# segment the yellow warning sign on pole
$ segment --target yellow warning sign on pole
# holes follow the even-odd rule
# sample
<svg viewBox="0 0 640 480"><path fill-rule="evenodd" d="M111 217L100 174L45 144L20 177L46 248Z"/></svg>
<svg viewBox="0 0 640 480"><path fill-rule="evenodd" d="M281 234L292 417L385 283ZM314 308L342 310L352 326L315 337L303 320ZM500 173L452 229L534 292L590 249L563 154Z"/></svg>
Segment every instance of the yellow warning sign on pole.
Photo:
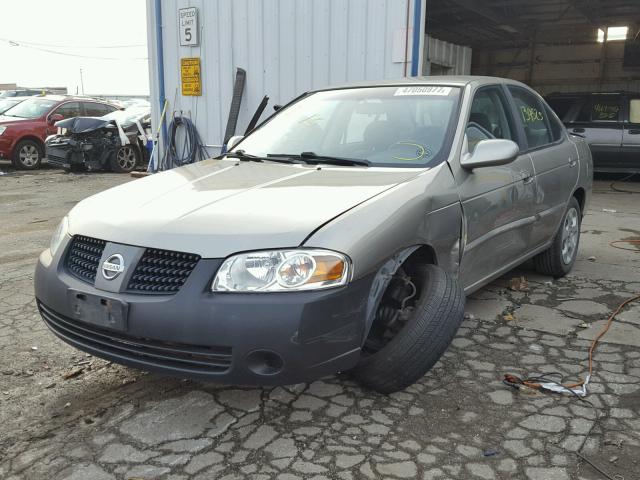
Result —
<svg viewBox="0 0 640 480"><path fill-rule="evenodd" d="M181 74L182 96L201 96L201 72L200 57L192 57L190 58L181 58Z"/></svg>

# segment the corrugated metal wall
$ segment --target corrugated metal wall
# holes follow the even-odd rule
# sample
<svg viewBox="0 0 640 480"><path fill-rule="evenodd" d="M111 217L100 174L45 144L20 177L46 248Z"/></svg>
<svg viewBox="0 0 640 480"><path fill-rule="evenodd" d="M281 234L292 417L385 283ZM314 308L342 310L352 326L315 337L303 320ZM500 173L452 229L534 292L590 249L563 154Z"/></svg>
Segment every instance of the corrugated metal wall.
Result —
<svg viewBox="0 0 640 480"><path fill-rule="evenodd" d="M427 35L424 47L424 54L423 75L432 75L432 64L436 64L441 67L445 67L447 70L446 74L451 75L469 75L471 71L472 48L465 46L457 45L434 38Z"/></svg>
<svg viewBox="0 0 640 480"><path fill-rule="evenodd" d="M554 92L607 91L625 90L640 91L640 76L637 69L623 67L624 42L610 41L606 47L606 58L604 66L601 68L602 44L594 42L589 44L565 45L550 45L540 44L536 45L532 64L530 50L526 48L519 49L511 48L476 51L472 68L474 74L501 76L527 82L541 94Z"/></svg>
<svg viewBox="0 0 640 480"><path fill-rule="evenodd" d="M247 70L247 80L239 120L239 129L244 129L264 94L271 98L267 113L272 112L271 105L285 103L304 91L320 87L364 80L400 78L405 72L404 54L408 1L409 3L408 72L411 72L411 53L414 0L162 0L162 23L166 98L170 101L169 112L180 111L191 115L205 143L217 145L221 143L228 115L236 66ZM179 65L181 57L202 57L202 97L183 97L180 93L180 76ZM199 9L201 35L199 47L179 47L177 9L194 6ZM152 111L155 126L159 117L155 29L155 12L153 0L147 0ZM421 45L418 73L422 71ZM426 0L418 0L423 13ZM419 29L424 32L424 14Z"/></svg>

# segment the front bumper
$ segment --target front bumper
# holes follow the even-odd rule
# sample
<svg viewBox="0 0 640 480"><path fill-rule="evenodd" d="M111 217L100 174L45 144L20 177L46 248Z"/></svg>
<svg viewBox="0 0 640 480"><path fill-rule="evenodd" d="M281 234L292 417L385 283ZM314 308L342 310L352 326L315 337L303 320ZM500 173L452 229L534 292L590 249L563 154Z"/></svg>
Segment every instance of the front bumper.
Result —
<svg viewBox="0 0 640 480"><path fill-rule="evenodd" d="M47 144L45 147L45 154L50 165L56 166L68 169L75 165L83 165L85 161L84 153L80 149L75 149L68 145L51 145Z"/></svg>
<svg viewBox="0 0 640 480"><path fill-rule="evenodd" d="M11 139L7 138L8 137L3 138L0 135L0 158L10 158L12 153L12 143Z"/></svg>
<svg viewBox="0 0 640 480"><path fill-rule="evenodd" d="M209 292L209 285L222 259L201 259L186 282L175 295L109 292L78 279L67 272L61 261L63 253L52 259L48 249L40 256L35 275L35 292L41 314L48 327L65 342L96 356L134 367L180 377L188 377L230 384L259 385L291 384L308 381L351 368L358 362L365 332L367 306L372 277L363 278L341 288L312 292L234 294ZM94 325L74 316L69 299L70 291L125 302L128 306L126 329L116 331Z"/></svg>

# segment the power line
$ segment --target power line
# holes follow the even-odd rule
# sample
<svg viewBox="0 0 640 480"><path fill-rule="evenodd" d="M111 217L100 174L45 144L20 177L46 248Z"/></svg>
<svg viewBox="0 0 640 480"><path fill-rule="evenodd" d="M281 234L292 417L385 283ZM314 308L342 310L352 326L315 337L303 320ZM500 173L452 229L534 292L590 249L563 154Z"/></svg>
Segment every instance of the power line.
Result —
<svg viewBox="0 0 640 480"><path fill-rule="evenodd" d="M114 49L129 48L146 47L146 44L139 44L117 45L97 45L93 46L89 45L67 45L44 43L40 43L27 41L6 39L2 38L1 40L7 42L12 42L17 43L24 46L34 46L41 47L58 48L81 49Z"/></svg>
<svg viewBox="0 0 640 480"><path fill-rule="evenodd" d="M11 40L7 39L0 39L0 40L5 42L12 46L27 48L57 55L66 56L80 58L102 60L112 60L116 61L129 60L148 60L148 57L112 57L92 56L62 52L57 51L44 48L37 47L24 44Z"/></svg>

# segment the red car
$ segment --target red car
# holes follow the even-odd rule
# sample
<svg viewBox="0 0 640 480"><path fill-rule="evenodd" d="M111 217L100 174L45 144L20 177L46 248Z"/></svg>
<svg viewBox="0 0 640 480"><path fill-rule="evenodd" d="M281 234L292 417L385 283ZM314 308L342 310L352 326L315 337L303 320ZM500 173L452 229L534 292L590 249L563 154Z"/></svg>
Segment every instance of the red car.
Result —
<svg viewBox="0 0 640 480"><path fill-rule="evenodd" d="M96 100L79 97L49 95L38 97L32 97L16 105L0 115L0 158L10 159L16 168L29 169L38 168L44 156L44 142L47 136L57 133L57 128L53 125L60 120L80 116L90 116L99 117L118 109L116 106Z"/></svg>

